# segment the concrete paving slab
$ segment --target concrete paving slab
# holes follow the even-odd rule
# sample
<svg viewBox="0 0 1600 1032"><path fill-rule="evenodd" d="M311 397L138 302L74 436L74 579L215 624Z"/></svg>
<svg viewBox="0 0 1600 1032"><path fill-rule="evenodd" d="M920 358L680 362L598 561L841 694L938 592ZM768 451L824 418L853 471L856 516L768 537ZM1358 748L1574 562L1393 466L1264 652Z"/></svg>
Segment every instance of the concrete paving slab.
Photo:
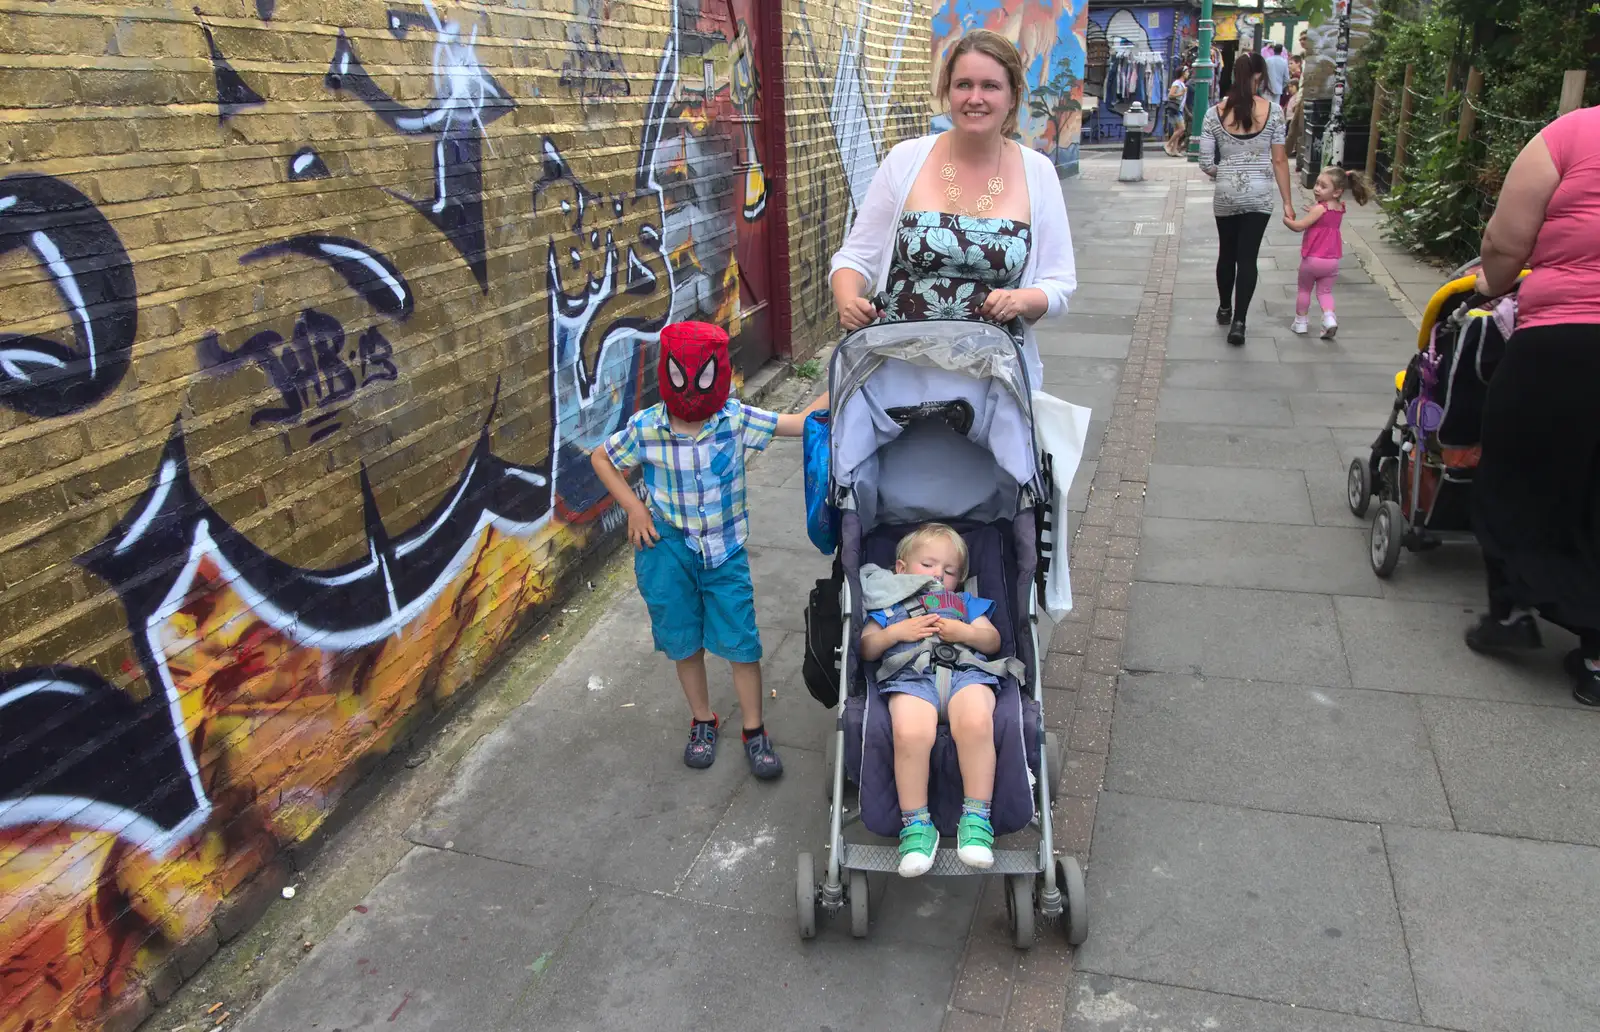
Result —
<svg viewBox="0 0 1600 1032"><path fill-rule="evenodd" d="M1375 825L1106 793L1098 801L1088 892L1097 927L1076 958L1077 970L1413 1023L1419 1018L1381 835Z"/></svg>
<svg viewBox="0 0 1600 1032"><path fill-rule="evenodd" d="M1337 598L1334 604L1354 686L1373 689L1576 708L1570 685L1560 669L1560 654L1577 643L1571 636L1544 625L1546 647L1542 652L1503 658L1481 656L1468 650L1462 640L1463 631L1476 619L1476 614L1464 606L1414 602L1383 598Z"/></svg>
<svg viewBox="0 0 1600 1032"><path fill-rule="evenodd" d="M1120 379L1124 361L1080 355L1058 355L1051 357L1045 365L1045 383L1069 383L1091 385L1117 385Z"/></svg>
<svg viewBox="0 0 1600 1032"><path fill-rule="evenodd" d="M1419 1027L1297 1006L1284 1005L1096 974L1079 975L1068 1008L1066 1032L1234 1032L1415 1032Z"/></svg>
<svg viewBox="0 0 1600 1032"><path fill-rule="evenodd" d="M1209 390L1261 390L1275 392L1306 391L1316 389L1315 372L1311 367L1261 363L1239 363L1216 360L1165 361L1163 387Z"/></svg>
<svg viewBox="0 0 1600 1032"><path fill-rule="evenodd" d="M1048 324L1042 324L1035 333L1041 357L1048 364L1051 358L1069 356L1124 360L1128 355L1131 339L1130 334L1060 333L1045 328Z"/></svg>
<svg viewBox="0 0 1600 1032"><path fill-rule="evenodd" d="M1278 360L1288 363L1307 363L1374 364L1391 366L1390 375L1405 368L1414 351L1414 339L1398 338L1392 335L1361 337L1354 332L1346 333L1342 326L1339 336L1331 341L1316 340L1314 346L1299 338L1276 342Z"/></svg>
<svg viewBox="0 0 1600 1032"><path fill-rule="evenodd" d="M1089 409L1097 422L1108 419L1113 408L1118 386L1115 382L1087 384L1077 381L1060 379L1053 375L1047 365L1043 385L1044 391L1060 399Z"/></svg>
<svg viewBox="0 0 1600 1032"><path fill-rule="evenodd" d="M1257 342L1257 346L1232 347L1225 342L1226 328L1213 326L1209 329L1184 329L1176 327L1168 334L1166 355L1168 359L1178 361L1203 360L1234 364L1279 362L1278 355L1271 341Z"/></svg>
<svg viewBox="0 0 1600 1032"><path fill-rule="evenodd" d="M600 899L562 944L498 1026L496 1032L524 1032L529 1029L665 1032L745 1032L755 1019L771 1025L776 1016L804 1016L805 1028L872 1029L887 1032L935 1032L941 1027L962 943L937 948L849 938L848 926L835 922L820 926L817 941L799 942L792 917L743 916L733 921L722 908L640 893L613 892ZM687 1000L699 1005L662 1006L662 1002Z"/></svg>
<svg viewBox="0 0 1600 1032"><path fill-rule="evenodd" d="M1381 590L1368 562L1366 536L1356 529L1146 517L1135 577L1145 581L1352 595L1380 596Z"/></svg>
<svg viewBox="0 0 1600 1032"><path fill-rule="evenodd" d="M790 439L774 439L763 452L748 452L746 458L746 481L748 486L763 486L778 487L802 469L803 450L798 440Z"/></svg>
<svg viewBox="0 0 1600 1032"><path fill-rule="evenodd" d="M785 548L811 547L806 536L805 519L805 501L803 488L787 488L767 486L747 485L747 498L750 526L747 544L754 546L771 546Z"/></svg>
<svg viewBox="0 0 1600 1032"><path fill-rule="evenodd" d="M1151 464L1144 510L1147 516L1196 520L1229 520L1251 523L1310 524L1314 522L1304 474L1293 470L1262 470L1233 467Z"/></svg>
<svg viewBox="0 0 1600 1032"><path fill-rule="evenodd" d="M1137 307L1137 302L1124 297L1103 296L1098 288L1112 284L1089 284L1072 295L1069 307L1071 312L1080 315L1124 315L1132 308Z"/></svg>
<svg viewBox="0 0 1600 1032"><path fill-rule="evenodd" d="M1600 1027L1600 982L1593 977L1595 932L1600 926L1600 851L1585 847L1397 827L1384 829L1422 1010L1428 1023L1476 1032L1572 1032Z"/></svg>
<svg viewBox="0 0 1600 1032"><path fill-rule="evenodd" d="M747 546L754 590L758 626L763 630L804 631L804 609L815 580L829 575L829 560L813 547L801 527L794 535L782 542L783 548L772 544ZM752 534L756 523L752 517Z"/></svg>
<svg viewBox="0 0 1600 1032"><path fill-rule="evenodd" d="M458 769L455 783L406 834L413 843L527 865L650 892L674 892L737 791L752 778L733 741L724 742L717 764L705 771L692 771L681 763L686 730L665 730L628 717L628 710L603 723L559 710L522 707L476 746Z"/></svg>
<svg viewBox="0 0 1600 1032"><path fill-rule="evenodd" d="M1600 845L1600 713L1537 706L1520 706L1425 697L1421 702L1459 829L1519 837ZM1593 884L1600 889L1600 869L1596 869ZM1600 937L1600 922L1592 926Z"/></svg>
<svg viewBox="0 0 1600 1032"><path fill-rule="evenodd" d="M1464 608L1481 609L1486 605L1486 576L1481 552L1475 542L1469 539L1428 552L1406 554L1390 578L1381 584L1384 598L1455 604Z"/></svg>
<svg viewBox="0 0 1600 1032"><path fill-rule="evenodd" d="M1157 422L1269 427L1286 427L1294 425L1293 415L1284 396L1267 392L1235 390L1196 390L1169 387L1161 391L1157 411Z"/></svg>
<svg viewBox="0 0 1600 1032"><path fill-rule="evenodd" d="M1081 514L1086 511L1093 479L1098 469L1098 461L1089 460L1080 462L1078 470L1067 496L1068 511Z"/></svg>
<svg viewBox="0 0 1600 1032"><path fill-rule="evenodd" d="M1130 595L1131 607L1123 664L1129 669L1284 682L1332 687L1349 687L1350 677L1342 653L1332 601L1328 597L1301 593L1134 582Z"/></svg>
<svg viewBox="0 0 1600 1032"><path fill-rule="evenodd" d="M1270 429L1234 424L1158 425L1154 455L1158 463L1179 465L1218 466L1325 471L1331 468L1342 469L1340 453L1328 431L1323 428L1291 427Z"/></svg>
<svg viewBox="0 0 1600 1032"><path fill-rule="evenodd" d="M513 1002L604 890L587 879L419 846L410 851L364 900L296 968L291 978L275 987L236 1027L247 1032L300 1032L312 1029L390 1029L401 1032L480 1028Z"/></svg>
<svg viewBox="0 0 1600 1032"><path fill-rule="evenodd" d="M1320 391L1290 395L1289 403L1297 425L1358 428L1367 430L1375 436L1385 423L1392 408L1392 396L1372 393L1342 393Z"/></svg>
<svg viewBox="0 0 1600 1032"><path fill-rule="evenodd" d="M1134 330L1134 315L1100 315L1088 314L1080 315L1072 313L1070 305L1067 314L1051 320L1051 328L1064 333L1133 334ZM1106 275L1123 277L1112 282L1125 282L1126 274L1113 270L1107 270Z"/></svg>
<svg viewBox="0 0 1600 1032"><path fill-rule="evenodd" d="M1369 535L1373 511L1376 507L1376 501L1369 504L1368 515L1357 518L1350 510L1346 494L1346 469L1301 470L1306 483L1316 523L1323 526L1355 528Z"/></svg>
<svg viewBox="0 0 1600 1032"><path fill-rule="evenodd" d="M1124 675L1119 682L1106 787L1109 791L1365 821L1452 828L1450 812L1415 699L1374 692L1315 688L1183 675Z"/></svg>

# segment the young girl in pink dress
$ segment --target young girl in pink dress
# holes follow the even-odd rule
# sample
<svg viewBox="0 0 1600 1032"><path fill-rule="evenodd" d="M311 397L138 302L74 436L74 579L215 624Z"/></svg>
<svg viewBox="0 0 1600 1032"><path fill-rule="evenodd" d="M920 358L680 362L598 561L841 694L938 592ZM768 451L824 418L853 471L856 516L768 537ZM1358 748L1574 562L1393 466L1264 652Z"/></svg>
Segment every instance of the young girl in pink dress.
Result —
<svg viewBox="0 0 1600 1032"><path fill-rule="evenodd" d="M1322 170L1313 187L1314 203L1304 217L1296 219L1286 212L1283 220L1289 228L1304 234L1298 280L1296 316L1292 324L1293 332L1303 335L1308 332L1308 319L1311 295L1314 287L1322 311L1323 339L1332 338L1338 330L1332 291L1342 254L1342 220L1346 209L1343 198L1347 191L1359 204L1366 204L1370 191L1362 175L1334 165Z"/></svg>

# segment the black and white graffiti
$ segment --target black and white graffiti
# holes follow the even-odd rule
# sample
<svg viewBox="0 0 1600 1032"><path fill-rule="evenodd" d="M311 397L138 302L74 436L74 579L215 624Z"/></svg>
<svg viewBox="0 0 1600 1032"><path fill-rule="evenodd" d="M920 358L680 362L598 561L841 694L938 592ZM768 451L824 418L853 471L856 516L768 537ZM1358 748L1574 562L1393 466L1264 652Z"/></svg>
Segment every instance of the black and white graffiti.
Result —
<svg viewBox="0 0 1600 1032"><path fill-rule="evenodd" d="M432 222L463 256L484 292L488 287L487 244L484 222L482 159L488 124L513 110L513 100L480 63L475 52L476 27L465 34L459 22L442 20L431 3L424 0L426 15L393 10L388 14L391 34L406 39L413 28L430 27L435 37L432 61L434 96L426 108L413 108L402 104L376 83L357 58L352 41L341 30L325 81L330 89L349 92L363 102L391 128L405 135L434 136L434 171L433 198L424 200L391 191Z"/></svg>
<svg viewBox="0 0 1600 1032"><path fill-rule="evenodd" d="M70 184L50 176L22 173L0 179L0 257L20 248L29 251L52 283L73 328L74 347L34 334L0 333L0 403L32 416L53 417L81 410L100 400L120 382L128 366L138 326L137 290L132 264L118 234L90 200Z"/></svg>

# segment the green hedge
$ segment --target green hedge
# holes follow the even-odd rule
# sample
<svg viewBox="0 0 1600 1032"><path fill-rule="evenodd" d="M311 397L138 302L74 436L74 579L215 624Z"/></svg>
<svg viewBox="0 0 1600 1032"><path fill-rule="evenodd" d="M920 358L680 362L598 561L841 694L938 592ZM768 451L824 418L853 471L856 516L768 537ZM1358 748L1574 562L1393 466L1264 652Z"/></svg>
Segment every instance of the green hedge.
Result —
<svg viewBox="0 0 1600 1032"><path fill-rule="evenodd" d="M1456 262L1476 255L1483 229L1512 160L1543 125L1555 117L1565 70L1589 68L1585 103L1600 103L1600 64L1593 55L1600 45L1600 9L1593 0L1438 0L1430 5L1409 0L1381 0L1367 51L1366 82L1351 81L1350 95L1370 98L1373 80L1383 85L1386 99L1381 131L1385 149L1392 153L1399 121L1405 66L1414 64L1413 113L1404 168L1391 171L1400 181L1384 200L1390 236L1411 249ZM1483 89L1474 106L1478 114L1474 131L1466 141L1458 141L1467 71L1474 66L1483 72Z"/></svg>

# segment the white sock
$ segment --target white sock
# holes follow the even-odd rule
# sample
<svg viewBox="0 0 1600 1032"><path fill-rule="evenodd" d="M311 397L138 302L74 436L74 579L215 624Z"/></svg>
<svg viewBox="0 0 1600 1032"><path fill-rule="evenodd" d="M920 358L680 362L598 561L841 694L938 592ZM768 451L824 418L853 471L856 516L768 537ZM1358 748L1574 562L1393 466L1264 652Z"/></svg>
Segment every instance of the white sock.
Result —
<svg viewBox="0 0 1600 1032"><path fill-rule="evenodd" d="M1519 621L1534 616L1531 611L1524 609L1513 609L1511 613L1507 617L1500 621L1501 625L1509 626Z"/></svg>

